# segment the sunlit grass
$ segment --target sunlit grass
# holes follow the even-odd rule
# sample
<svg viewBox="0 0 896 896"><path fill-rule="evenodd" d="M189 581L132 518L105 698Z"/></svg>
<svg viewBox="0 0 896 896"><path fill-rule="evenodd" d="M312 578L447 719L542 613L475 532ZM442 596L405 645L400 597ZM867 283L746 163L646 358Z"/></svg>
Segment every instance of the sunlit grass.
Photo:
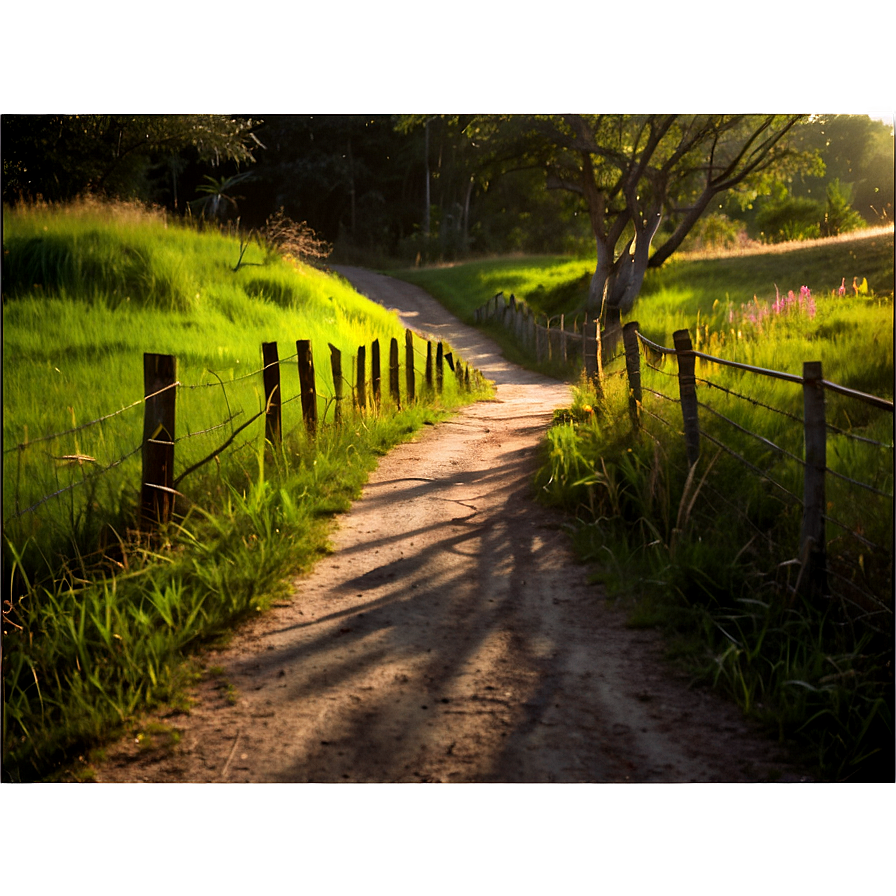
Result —
<svg viewBox="0 0 896 896"><path fill-rule="evenodd" d="M3 773L6 780L33 780L58 773L72 757L154 703L175 700L189 676L184 657L244 616L263 609L289 578L326 552L332 514L348 509L379 455L460 404L486 393L475 378L471 395L447 371L440 396L424 389L425 342L415 337L417 404L407 405L404 373L404 329L397 316L359 295L343 280L250 246L238 270L239 238L184 228L135 206L86 202L64 207L8 210L4 217L3 440ZM178 361L175 474L179 494L172 522L153 537L134 528L140 498L144 352L174 354ZM281 358L283 448L278 453L265 441L262 417L237 436L237 427L264 410L261 343L275 341ZM375 339L381 347L382 401L378 409L353 409L356 349L370 347ZM310 339L314 353L319 426L314 438L302 420L296 349L298 339ZM341 426L336 426L329 344L343 351L344 394ZM388 385L389 341L395 338L400 347L402 409L390 399Z"/></svg>

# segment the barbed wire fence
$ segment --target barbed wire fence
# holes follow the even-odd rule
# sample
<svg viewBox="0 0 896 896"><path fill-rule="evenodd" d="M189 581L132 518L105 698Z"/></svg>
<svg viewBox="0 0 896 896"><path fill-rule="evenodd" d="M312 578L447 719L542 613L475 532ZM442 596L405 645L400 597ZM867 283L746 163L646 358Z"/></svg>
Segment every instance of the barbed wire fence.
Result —
<svg viewBox="0 0 896 896"><path fill-rule="evenodd" d="M801 376L740 363L693 350L687 330L674 333L675 347L659 345L646 337L634 321L624 327L626 370L633 425L639 428L642 415L662 423L686 443L689 469L700 460L705 443L751 473L762 489L799 517L799 535L795 544L776 546L797 555L787 564L798 574L791 591L805 589L815 597L835 597L852 608L852 618L884 632L893 629L892 568L893 441L843 429L829 419L840 412L831 399L868 407L885 420L876 427L892 434L893 402L824 380L820 362L806 362ZM832 456L840 453L832 438L851 445L852 475L837 467ZM706 485L712 497L753 525L747 514L711 485ZM770 380L787 385L784 406L773 403L774 389L762 384ZM745 382L739 388L711 373L726 370ZM674 424L661 410L677 404ZM855 450L867 452L862 464L855 464ZM641 382L642 368L652 377L650 387ZM858 490L868 498L859 504L854 498ZM749 380L763 397L750 394ZM664 363L670 358L676 362L672 371ZM794 409L802 398L803 415ZM887 537L869 536L871 529ZM864 471L862 479L854 472L858 467Z"/></svg>
<svg viewBox="0 0 896 896"><path fill-rule="evenodd" d="M672 347L655 343L642 334L636 321L619 331L598 335L597 322L586 317L569 325L564 316L540 316L517 298L498 293L474 312L475 322L501 325L539 363L555 363L559 368L579 366L600 393L618 378L627 378L631 424L656 440L642 421L649 421L681 439L686 448L688 470L678 469L683 482L706 446L750 474L768 499L777 502L782 512L798 516L800 533L792 546L775 545L767 529L761 527L708 478L701 485L706 495L738 516L755 535L782 553L797 553L786 565L796 570L797 582L789 588L836 596L854 609L854 615L875 628L892 630L893 401L855 391L823 378L820 363L807 362L801 376L735 362L694 350L688 330L677 332ZM869 408L888 419L889 438L876 438L836 424L824 408L835 399ZM767 398L775 389L760 384L772 381L794 392L780 407ZM834 459L843 454L843 464L867 470L867 480L838 469ZM744 382L738 385L713 373L724 369ZM867 529L889 532L888 538L872 538ZM858 449L869 452L858 465L854 460ZM765 420L762 432L756 432L756 422ZM802 416L796 406L803 397Z"/></svg>
<svg viewBox="0 0 896 896"><path fill-rule="evenodd" d="M446 367L455 374L459 390L468 392L481 388L485 378L438 342L407 330L404 364L400 362L396 338L391 339L385 388L378 339L353 351L345 373L337 363L342 351L330 344L331 368L315 374L310 340L296 341L296 351L280 359L275 342L262 344L262 366L236 376L207 369L199 382L185 383L176 377L177 359L170 355L144 354L144 395L117 409L78 424L71 408L73 426L29 438L4 448L4 532L20 541L48 525L61 525L75 532L84 518L103 504L139 501L141 528L152 530L170 518L176 498L184 496L183 483L193 473L225 452L236 452L257 443L261 431L251 427L263 421L266 446L270 451L281 451L284 437L303 428L312 439L320 425L338 425L347 418L346 404L358 415L378 414L389 402L393 408L442 395ZM43 510L56 504L55 524L42 517ZM58 501L70 501L66 518L59 521ZM143 438L138 434L142 407Z"/></svg>

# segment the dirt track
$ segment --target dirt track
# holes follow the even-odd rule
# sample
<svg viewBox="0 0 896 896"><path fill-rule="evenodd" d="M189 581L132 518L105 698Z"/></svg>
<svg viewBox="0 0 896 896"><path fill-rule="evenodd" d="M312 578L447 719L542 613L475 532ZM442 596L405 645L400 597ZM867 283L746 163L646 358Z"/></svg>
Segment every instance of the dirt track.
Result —
<svg viewBox="0 0 896 896"><path fill-rule="evenodd" d="M207 664L225 670L198 687L193 712L166 720L183 733L175 750L141 751L131 737L108 749L108 760L96 770L98 781L373 782L649 782L801 780L776 746L745 724L736 708L674 676L660 658L661 645L655 633L629 630L570 554L560 518L532 501L530 485L538 444L555 408L569 403L569 387L508 365L492 343L460 324L418 288L358 269L339 270L370 298L399 311L408 326L450 342L459 354L497 383L497 400L471 406L450 422L429 429L382 460L360 501L339 522L334 551L310 575L295 582L294 599L245 626L226 649L208 656Z"/></svg>

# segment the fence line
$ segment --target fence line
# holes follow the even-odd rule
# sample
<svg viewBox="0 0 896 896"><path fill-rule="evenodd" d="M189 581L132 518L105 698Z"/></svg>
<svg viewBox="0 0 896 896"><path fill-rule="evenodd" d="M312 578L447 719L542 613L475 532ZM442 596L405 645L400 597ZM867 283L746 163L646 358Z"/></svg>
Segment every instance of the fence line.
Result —
<svg viewBox="0 0 896 896"><path fill-rule="evenodd" d="M826 422L824 395L829 391L893 414L893 402L823 379L820 362L805 362L802 376L731 361L691 349L688 331L676 331L674 349L659 345L643 337L636 322L625 325L637 333L638 339L627 343L626 371L629 378L630 401L637 407L632 426L638 427L638 415L642 410L669 426L667 421L643 407L641 393L647 392L673 402L674 398L640 384L640 345L665 356L675 354L677 361L685 439L688 445L689 467L699 458L699 439L705 439L730 455L757 475L784 493L803 510L798 555L804 568L804 583L815 597L829 593L827 542L824 527L827 522L834 524L868 548L892 556L892 551L876 544L862 533L830 517L825 498L825 476L831 476L891 502L894 495L867 482L863 482L832 469L826 461L826 441L828 432L836 428ZM694 396L691 420L683 405L698 382L719 390L732 398L741 399L785 416L803 428L804 458L747 428ZM773 378L800 385L803 391L805 413L802 418L701 378L688 383L689 365L696 358L735 369L751 375ZM803 496L799 496L772 476L699 425L697 411L706 411L803 469ZM892 618L892 609L873 597L879 611ZM877 448L893 449L876 440L855 437Z"/></svg>
<svg viewBox="0 0 896 896"><path fill-rule="evenodd" d="M829 433L892 452L894 445L842 430L826 420L824 395L831 392L893 414L894 402L824 379L819 362L806 362L802 375L758 367L694 350L687 330L675 333L675 347L662 346L646 337L634 321L621 330L598 334L592 320L576 321L570 331L563 316L538 316L521 301L498 292L473 313L476 324L497 323L514 336L518 345L532 353L538 363L553 362L582 366L601 395L608 376L628 376L629 410L635 429L642 413L685 437L690 467L698 460L700 440L710 441L803 508L798 556L804 559L803 583L815 594L827 593L828 560L825 548L824 522L832 522L872 550L884 550L861 533L828 517L825 501L825 476L830 476L877 497L892 500L892 494L874 484L862 482L830 468L826 458L826 440ZM698 385L717 390L733 400L740 400L783 416L803 430L804 457L740 424L696 397ZM697 375L694 364L697 359L744 373L798 385L803 390L803 417ZM803 493L802 497L700 426L698 414L708 412L785 460L796 463L803 472ZM646 367L679 382L679 397L673 397L641 383L641 349ZM681 428L643 405L643 392L682 407ZM605 369L624 356L627 362L621 370L609 372ZM675 357L677 370L660 369L671 355ZM626 346L626 328L638 338ZM624 354L615 353L621 341Z"/></svg>
<svg viewBox="0 0 896 896"><path fill-rule="evenodd" d="M324 413L335 402L334 422L339 423L342 415L342 387L348 381L353 405L360 413L367 409L367 392L371 398L371 413L377 413L382 402L379 339L374 339L370 356L370 380L366 380L365 346L358 348L357 359L361 364L360 393L345 376L334 377L334 390L331 395L328 385L318 391L309 340L298 340L296 352L288 357L274 360L270 346L276 353L276 343L262 344L263 366L245 375L226 381L210 370L219 379L218 383L184 384L175 377L176 361L173 356L144 354L144 396L131 404L71 429L30 439L4 451L22 453L33 445L74 434L144 404L144 435L138 446L113 462L41 498L23 510L19 510L19 492L17 475L15 503L16 511L5 519L4 524L33 512L47 502L107 473L142 450L145 467L141 476L141 519L144 527L152 528L171 517L173 498L181 494L176 488L184 478L228 448L240 433L262 416L268 420L275 405L270 390L264 385L265 404L263 409L234 428L233 423L245 410L231 411L226 387L236 382L259 376L270 379L272 370L277 373L276 393L280 393L279 370L285 362L297 361L301 390L291 398L276 402L276 410L297 400L303 401L302 419L312 438L317 427L317 403L322 397L326 402ZM426 356L434 360L434 369L423 372L412 363L416 355L424 357L424 352L414 344L423 337L406 330L405 398L410 404L417 400L416 376L425 379L424 394L440 394L444 387L444 364L454 373L460 390L469 392L484 380L480 372L445 350L441 341L434 353L431 339L426 341ZM221 386L229 414L223 422L185 435L175 436L174 425L177 391ZM174 476L174 448L181 442L228 427L232 430L226 441L200 460ZM392 337L388 359L388 392L396 407L401 408L398 340ZM281 434L279 423L276 429L266 428L266 438L273 448L280 448ZM79 453L53 459L96 463L94 458Z"/></svg>

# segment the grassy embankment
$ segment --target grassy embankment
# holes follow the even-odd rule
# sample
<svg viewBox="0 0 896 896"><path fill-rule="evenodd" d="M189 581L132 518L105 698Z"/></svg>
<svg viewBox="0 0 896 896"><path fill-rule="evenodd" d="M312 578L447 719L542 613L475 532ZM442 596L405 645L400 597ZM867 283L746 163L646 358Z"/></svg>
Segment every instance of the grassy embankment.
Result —
<svg viewBox="0 0 896 896"><path fill-rule="evenodd" d="M837 428L828 438L828 466L848 479L827 476L827 544L833 598L812 603L794 589L800 568L798 549L802 466L707 411L700 410L700 428L740 453L753 470L705 440L694 477L688 478L679 410L672 401L644 392L640 434L634 434L629 416L627 383L618 362L610 366L602 398L582 383L571 408L559 413L546 441L544 466L537 480L544 498L566 509L576 520L576 544L582 556L600 563L604 583L628 605L633 625L659 625L669 634L670 654L686 664L696 679L717 686L782 737L798 742L823 778L856 780L892 778L893 416L828 392L826 420ZM822 360L825 379L886 398L893 398L893 236L891 232L866 238L718 259L677 259L650 275L634 312L643 333L654 342L671 346L673 330L687 328L701 351L757 366L801 375L803 361ZM470 321L473 310L501 289L546 313L575 312L585 300L590 264L566 259L515 259L412 272L408 275ZM696 376L723 388L699 387L700 399L738 425L802 457L802 398L799 386L700 363ZM641 362L644 386L675 399L674 363L647 357ZM793 289L796 301L774 304L776 283L783 298ZM802 285L811 289L812 303L798 301ZM869 286L866 294L852 290L853 277ZM849 479L869 484L876 492L856 487ZM845 277L846 296L837 294Z"/></svg>
<svg viewBox="0 0 896 896"><path fill-rule="evenodd" d="M443 396L424 394L425 343L417 339L417 404L398 409L388 397L389 339L398 338L404 363L404 331L397 317L359 295L344 281L251 244L241 261L239 240L177 226L135 207L82 204L59 209L7 210L4 216L3 349L3 775L5 780L34 780L49 775L149 705L178 700L193 668L183 661L192 651L284 592L286 577L308 567L326 548L333 513L347 509L381 453L472 396L461 393L453 376L446 376ZM178 482L178 513L174 522L152 541L135 532L141 468L144 351L174 354L178 360L176 476L210 455L214 458ZM384 398L378 413L356 411L346 383L342 426L332 425L335 410L328 342L343 351L343 376L354 384L354 353L375 339L381 342ZM239 433L237 429L263 409L261 341L278 341L283 395L283 452L278 455L265 445L263 417ZM321 422L316 439L309 438L302 422L295 340L312 340Z"/></svg>

